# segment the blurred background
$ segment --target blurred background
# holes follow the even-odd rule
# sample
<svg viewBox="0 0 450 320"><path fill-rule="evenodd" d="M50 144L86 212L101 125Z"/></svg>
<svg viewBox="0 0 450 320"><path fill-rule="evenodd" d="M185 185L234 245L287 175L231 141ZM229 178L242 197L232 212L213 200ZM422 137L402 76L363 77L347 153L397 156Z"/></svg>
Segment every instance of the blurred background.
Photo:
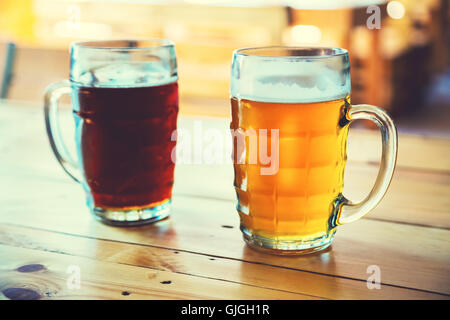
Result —
<svg viewBox="0 0 450 320"><path fill-rule="evenodd" d="M62 0L0 0L0 98L18 101L33 101L40 107L45 87L52 82L68 78L69 69L69 46L72 41L81 40L133 37L167 38L175 41L179 65L181 112L217 116L228 116L230 112L228 93L231 57L234 49L242 47L276 45L344 47L350 51L352 79L352 102L375 104L388 110L402 131L443 136L450 136L450 27L450 0L401 0L397 1L369 0L299 0L295 1L178 0L153 1L149 0L98 0L84 1Z"/></svg>

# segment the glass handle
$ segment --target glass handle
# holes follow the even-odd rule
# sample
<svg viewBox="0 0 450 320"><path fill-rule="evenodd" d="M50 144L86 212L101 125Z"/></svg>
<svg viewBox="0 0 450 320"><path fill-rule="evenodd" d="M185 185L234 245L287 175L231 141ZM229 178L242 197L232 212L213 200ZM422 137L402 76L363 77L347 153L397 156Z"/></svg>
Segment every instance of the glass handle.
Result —
<svg viewBox="0 0 450 320"><path fill-rule="evenodd" d="M81 181L81 174L76 162L73 159L66 147L63 141L59 127L58 114L58 101L61 96L65 94L70 94L72 89L69 80L59 81L48 86L45 93L44 106L46 129L52 150L58 161L66 172L77 182Z"/></svg>
<svg viewBox="0 0 450 320"><path fill-rule="evenodd" d="M358 220L372 210L381 200L385 194L390 184L395 167L397 158L398 142L397 130L391 118L385 111L378 107L365 104L355 105L350 107L347 116L350 122L355 120L364 119L372 121L377 124L381 132L382 144L382 151L380 167L374 186L368 196L362 201L358 203L353 203L347 199L343 198L343 204L337 215L336 224L341 225Z"/></svg>

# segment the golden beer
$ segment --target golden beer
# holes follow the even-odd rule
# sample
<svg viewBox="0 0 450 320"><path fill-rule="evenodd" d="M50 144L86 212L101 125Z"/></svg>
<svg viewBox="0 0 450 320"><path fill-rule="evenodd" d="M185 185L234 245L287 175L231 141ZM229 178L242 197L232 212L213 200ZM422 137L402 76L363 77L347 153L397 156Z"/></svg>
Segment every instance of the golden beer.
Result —
<svg viewBox="0 0 450 320"><path fill-rule="evenodd" d="M331 101L308 103L279 103L261 102L231 98L232 114L231 130L244 132L251 130L267 129L268 135L268 149L273 149L272 143L277 143L279 155L278 171L272 175L261 175L261 168L269 165L261 162L259 156L256 164L248 161L253 153L261 154L259 142L252 151L249 137L245 138L245 148L238 148L238 139L234 139L234 161L235 179L234 184L238 199L237 207L244 235L247 233L269 242L310 241L330 235L335 227L329 221L335 213L335 204L341 195L344 186L343 182L346 159L346 145L348 129L348 122L345 117L346 109L349 105L348 98ZM277 142L270 139L271 129L279 129ZM241 164L237 159L245 159ZM258 142L261 137L257 136Z"/></svg>
<svg viewBox="0 0 450 320"><path fill-rule="evenodd" d="M350 105L349 98L351 92L350 63L347 50L340 48L316 47L275 47L238 48L234 53L231 73L230 90L232 112L231 131L233 146L235 179L234 184L237 196L237 210L240 217L240 226L245 242L252 248L275 254L302 254L323 250L332 243L337 226L358 220L373 209L381 200L387 190L395 169L397 150L397 133L391 118L381 108L370 105ZM342 195L344 184L344 172L346 161L346 146L349 124L356 120L369 120L375 123L381 131L382 151L380 169L374 186L365 199L359 202L352 202Z"/></svg>

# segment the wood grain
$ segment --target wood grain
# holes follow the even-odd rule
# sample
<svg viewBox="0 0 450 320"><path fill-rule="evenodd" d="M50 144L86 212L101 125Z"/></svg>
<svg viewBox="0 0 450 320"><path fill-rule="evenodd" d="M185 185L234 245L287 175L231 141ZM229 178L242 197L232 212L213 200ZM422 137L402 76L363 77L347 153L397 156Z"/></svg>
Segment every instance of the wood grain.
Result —
<svg viewBox="0 0 450 320"><path fill-rule="evenodd" d="M403 133L399 135L399 149L397 167L401 168L450 173L450 139L446 138ZM3 141L0 145L11 142L17 139L29 139L31 131L43 137L45 136L42 107L38 104L34 103L10 102L0 101L0 107L2 111L0 115L0 133L9 132L9 141ZM194 123L202 122L204 130L213 129L228 134L229 128L229 112L223 114L217 111L229 102L218 99L186 99L181 102L187 106L179 120L179 127L188 129L192 128ZM381 152L381 139L377 130L351 129L349 133L348 144L348 157L349 161L361 162L377 166ZM66 110L61 113L62 129L67 137L66 141L70 143L73 138L73 123L70 107L66 106ZM204 115L210 110L214 117ZM191 108L196 116L190 115ZM20 126L14 126L20 122Z"/></svg>
<svg viewBox="0 0 450 320"><path fill-rule="evenodd" d="M406 167L398 167L388 192L383 200L375 210L366 217L370 219L375 219L443 228L450 228L450 173L443 172L432 169L428 170L417 170ZM68 183L72 182L59 167L51 152L47 139L41 112L37 114L35 109L27 107L21 107L17 110L11 111L11 107L7 106L7 112L0 114L0 136L5 136L9 138L0 140L0 174L6 177L32 176L41 179L50 179ZM223 164L199 165L177 164L175 183L175 193L180 194L230 200L235 200L235 193L233 187L233 173L232 164ZM373 185L378 171L378 165L355 161L349 161L346 170L344 194L353 201L361 200L369 191ZM194 121L200 121L203 130L218 128L218 123L224 124L225 120L214 118L185 118L181 117L180 122L183 128L192 129ZM61 118L66 140L70 147L74 148L72 132L73 122L71 114L67 112L61 112ZM441 153L450 150L450 143L447 149L442 146L435 146L436 153ZM450 155L445 158L445 153L441 159L441 166L446 166L446 159L450 159ZM363 155L370 152L363 148L364 152L356 153ZM418 142L417 146L420 150L422 145ZM431 157L432 153L423 152ZM349 138L349 142L357 140ZM19 122L22 126L15 126ZM350 151L349 158L353 158ZM224 154L224 160L228 159Z"/></svg>
<svg viewBox="0 0 450 320"><path fill-rule="evenodd" d="M224 281L147 268L94 260L86 258L36 250L0 245L0 255L3 261L0 267L0 296L14 298L14 290L12 294L10 289L29 289L27 297L45 299L166 299L291 299L312 299L305 295L262 288ZM71 266L76 266L80 271L81 278L80 289L71 289L66 285L70 274L67 269ZM44 266L41 270L34 272L21 272L16 269L25 265L38 264ZM121 294L128 291L129 295Z"/></svg>
<svg viewBox="0 0 450 320"><path fill-rule="evenodd" d="M259 253L246 247L242 240L238 225L238 218L235 212L234 201L199 198L188 196L174 196L172 218L150 226L135 228L115 228L104 225L93 220L84 204L84 196L81 189L75 184L62 184L58 182L39 179L17 180L7 180L9 199L2 198L3 207L0 222L38 228L89 237L149 245L259 263L363 280L367 279L366 269L370 265L378 265L383 271L383 283L443 293L450 293L450 283L448 277L450 266L450 230L431 228L364 219L354 223L340 227L331 251L320 253L316 255L299 257L278 257ZM23 194L28 194L27 201L21 201ZM221 226L232 226L231 230Z"/></svg>
<svg viewBox="0 0 450 320"><path fill-rule="evenodd" d="M93 220L84 204L82 189L68 178L53 158L46 137L41 113L32 108L20 107L13 109L8 104L0 114L0 136L8 139L0 139L0 223L9 224L2 227L1 243L40 250L56 251L57 256L73 255L91 259L148 267L188 276L209 277L217 281L243 283L250 286L274 288L290 294L298 293L327 298L366 296L377 298L377 292L366 293L367 266L378 265L382 272L383 291L387 297L432 298L450 296L450 281L448 277L450 269L450 178L448 156L450 141L443 139L412 139L399 156L399 164L390 189L384 200L367 218L352 224L340 227L331 249L311 256L295 257L281 257L262 254L246 247L241 238L232 185L233 175L231 165L177 165L172 218L147 227L122 229L107 226ZM365 159L349 161L346 174L345 195L354 200L363 197L371 187L378 169L375 159L365 142L361 142L359 154L363 154ZM228 122L224 119L180 117L181 127L190 127L199 118L206 128L220 128ZM61 112L66 134L70 138L71 116L69 112ZM211 262L202 262L207 256L221 261L221 266L215 269ZM165 260L166 254L171 256L174 251L180 252L176 259ZM4 261L14 260L14 254L8 253ZM417 150L425 150L419 157L413 157ZM19 233L30 241L19 241ZM94 268L96 262L89 260L89 268ZM269 272L275 276L270 279L264 279ZM101 255L100 247L110 255ZM362 135L378 136L364 131ZM77 244L72 247L67 245L72 242ZM306 285L296 287L299 282ZM53 241L43 241L47 237Z"/></svg>
<svg viewBox="0 0 450 320"><path fill-rule="evenodd" d="M396 170L387 194L376 208L364 218L412 224L417 225L429 226L450 229L450 175L444 174L410 170ZM177 165L175 190L177 194L198 196L218 199L235 201L236 197L233 185L233 170L231 166L221 165ZM361 201L370 191L375 181L378 171L377 167L352 162L347 165L344 182L344 195L352 201ZM189 184L183 182L189 180Z"/></svg>
<svg viewBox="0 0 450 320"><path fill-rule="evenodd" d="M449 296L434 294L417 290L396 287L383 284L381 290L369 290L365 281L359 281L291 269L265 265L188 252L142 245L80 237L72 235L7 225L0 225L0 244L58 253L68 255L92 258L98 260L145 267L171 272L250 285L304 294L313 297L322 297L330 299L450 299ZM276 297L278 292L274 292L272 298Z"/></svg>
<svg viewBox="0 0 450 320"><path fill-rule="evenodd" d="M364 218L436 227L450 229L450 175L406 170L397 170L387 194L376 208ZM235 201L236 197L233 185L233 170L231 166L225 165L176 165L174 193L181 195ZM2 160L4 165L0 167L0 174L4 180L11 180L13 185L21 183L18 179L41 180L57 181L66 185L73 184L72 180L63 172L47 147L34 146L30 143L30 155L25 157L9 154L9 158ZM377 168L354 163L349 163L346 170L345 179L344 195L353 201L361 201L371 188L376 178ZM21 192L15 194L11 193L10 197L22 197ZM6 193L0 196L6 198Z"/></svg>

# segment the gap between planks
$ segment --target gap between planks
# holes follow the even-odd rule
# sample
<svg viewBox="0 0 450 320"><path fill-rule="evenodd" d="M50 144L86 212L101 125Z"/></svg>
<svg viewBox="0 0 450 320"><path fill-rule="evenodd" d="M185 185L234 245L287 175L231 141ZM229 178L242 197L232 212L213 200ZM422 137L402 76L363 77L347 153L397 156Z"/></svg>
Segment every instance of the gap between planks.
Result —
<svg viewBox="0 0 450 320"><path fill-rule="evenodd" d="M137 248L137 252L141 248L149 248L176 253L183 252L191 255L204 257L210 259L223 259L240 263L246 263L257 266L263 266L267 268L267 272L280 271L274 268L286 270L286 272L293 271L297 273L302 273L311 274L306 277L311 277L332 278L328 281L336 281L335 277L341 281L347 281L361 283L364 288L366 280L343 276L330 274L271 264L238 259L217 255L213 255L186 250L147 244L133 243L123 241L90 237L65 232L61 232L40 228L19 226L7 223L3 223L3 229L9 229L7 234L19 233L21 238L25 238L23 232L20 234L20 229L37 231L39 233L47 233L57 235L61 237L78 238L85 240L95 241L107 244L112 244L129 249L130 247ZM269 287L246 282L227 279L215 276L208 276L197 274L190 272L181 272L169 269L172 272L192 276L234 283L241 284L266 289L305 295L313 298L332 299L340 298L335 296L327 297L301 291L293 291L285 289ZM449 299L450 295L442 293L381 282L385 293L388 286L391 289L401 289L418 293L430 294L430 298ZM50 251L40 246L36 248L27 239L26 246L21 243L16 244L6 243L2 238L0 232L0 243L11 246L44 251ZM115 259L115 263L152 269L166 271L164 268L142 264L133 264L129 262L120 261L120 259ZM59 250L50 249L51 253L52 252L74 256L80 256L72 252L66 252ZM97 257L83 256L81 257L88 257L94 260L105 261ZM355 299L362 298L358 295L358 296L349 297ZM30 240L36 242L35 238Z"/></svg>
<svg viewBox="0 0 450 320"><path fill-rule="evenodd" d="M29 249L0 244L0 252L5 256L9 257L2 266L0 277L0 293L5 294L6 289L24 288L35 291L40 298L71 299L75 297L83 299L92 298L118 299L125 297L118 294L126 290L133 291L133 298L144 299L252 299L273 299L273 292L283 299L323 299L323 298L271 289L261 288L249 285L199 277L143 267L96 260L88 258L33 249ZM66 279L70 276L66 273L67 267L72 265L80 266L81 274L81 292L75 291L67 291ZM22 273L17 269L37 264L44 266L43 271L48 271L43 275L38 272Z"/></svg>
<svg viewBox="0 0 450 320"><path fill-rule="evenodd" d="M56 231L135 243L156 245L172 248L178 247L191 251L235 258L242 260L280 265L288 267L297 267L301 265L303 269L363 279L367 279L366 266L377 263L384 271L384 278L386 283L432 291L450 293L450 289L447 275L448 269L448 231L434 228L417 227L363 219L353 224L342 226L344 232L339 232L333 244L333 250L306 257L288 258L258 254L244 245L241 234L238 229L222 229L221 224L235 225L235 215L231 213L234 203L205 200L205 208L198 207L197 200L191 197L175 197L173 218L145 227L126 229L109 227L95 221L87 214L84 206L79 198L78 186L74 185L70 194L74 201L73 205L68 206L67 198L55 197L50 207L48 203L39 211L41 201L34 203L18 203L0 216L1 222L51 229ZM63 209L66 214L60 215Z"/></svg>

